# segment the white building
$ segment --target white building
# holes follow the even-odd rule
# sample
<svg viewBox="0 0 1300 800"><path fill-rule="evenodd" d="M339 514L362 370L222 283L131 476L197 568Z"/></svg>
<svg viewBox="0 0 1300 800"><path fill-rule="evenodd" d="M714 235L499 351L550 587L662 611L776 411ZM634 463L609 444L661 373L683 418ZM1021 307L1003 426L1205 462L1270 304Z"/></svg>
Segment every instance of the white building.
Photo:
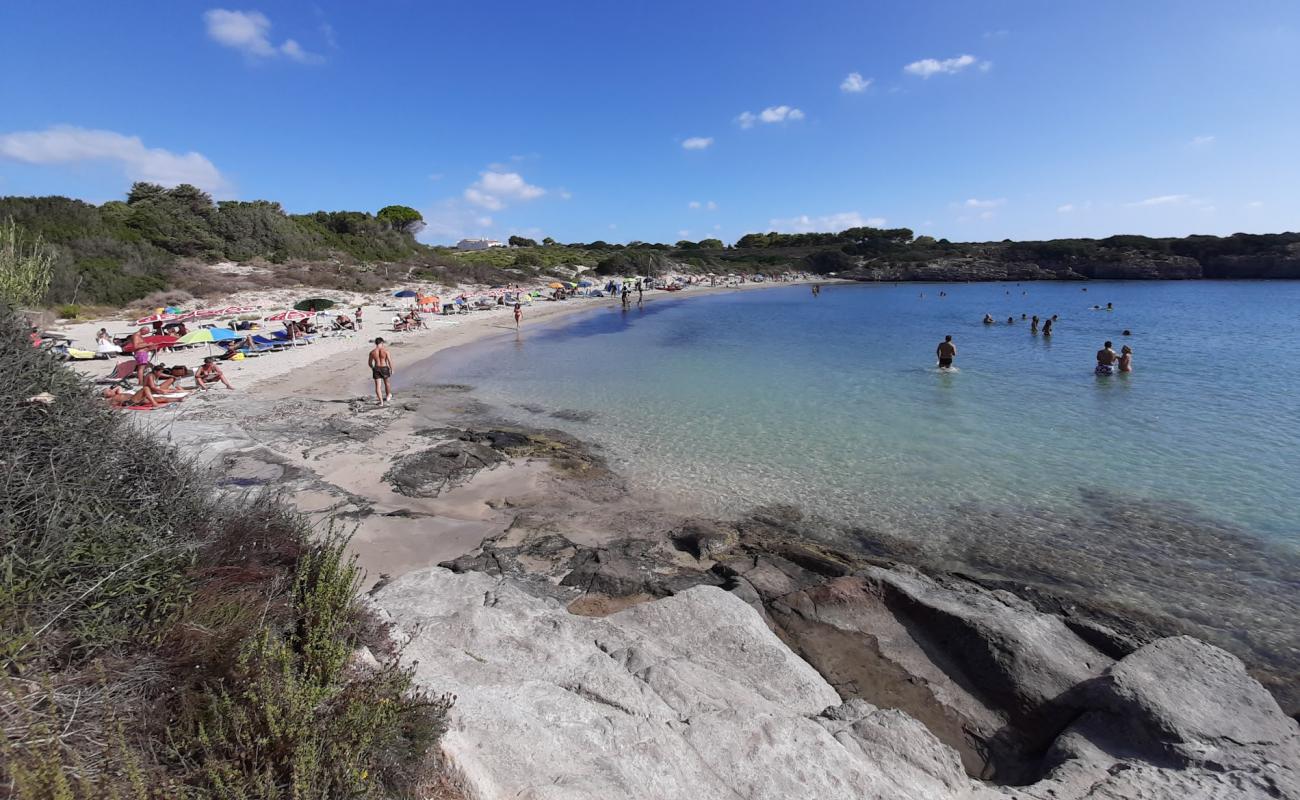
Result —
<svg viewBox="0 0 1300 800"><path fill-rule="evenodd" d="M462 251L471 251L484 250L496 247L506 247L505 243L495 240L482 238L476 239L462 239L457 243L456 248Z"/></svg>

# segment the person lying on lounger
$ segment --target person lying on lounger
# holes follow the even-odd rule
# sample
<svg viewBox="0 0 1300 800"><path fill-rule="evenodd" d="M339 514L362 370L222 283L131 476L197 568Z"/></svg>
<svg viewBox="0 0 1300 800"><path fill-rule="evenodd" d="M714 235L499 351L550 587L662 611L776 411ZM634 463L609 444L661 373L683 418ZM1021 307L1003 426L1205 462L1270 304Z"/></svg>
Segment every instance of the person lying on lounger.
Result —
<svg viewBox="0 0 1300 800"><path fill-rule="evenodd" d="M111 407L122 408L133 406L141 406L156 407L172 400L154 397L150 389L146 387L142 387L133 394L128 394L119 387L114 386L104 390L102 395L109 403Z"/></svg>
<svg viewBox="0 0 1300 800"><path fill-rule="evenodd" d="M216 357L209 356L205 358L203 364L197 369L195 376L196 388L200 390L207 390L210 385L214 385L219 382L229 389L233 389L216 362Z"/></svg>

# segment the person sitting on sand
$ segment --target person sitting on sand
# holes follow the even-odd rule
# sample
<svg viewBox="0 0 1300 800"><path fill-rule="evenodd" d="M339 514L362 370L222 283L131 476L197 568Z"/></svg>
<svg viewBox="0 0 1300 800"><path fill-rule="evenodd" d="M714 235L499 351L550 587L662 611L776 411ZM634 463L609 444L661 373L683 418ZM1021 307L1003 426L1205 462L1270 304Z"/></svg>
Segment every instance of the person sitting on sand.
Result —
<svg viewBox="0 0 1300 800"><path fill-rule="evenodd" d="M986 313L983 319L983 324L994 324L995 321L991 314Z"/></svg>
<svg viewBox="0 0 1300 800"><path fill-rule="evenodd" d="M958 350L952 342L952 335L946 335L944 341L938 345L936 352L938 360L938 365L940 369L951 369L953 360Z"/></svg>
<svg viewBox="0 0 1300 800"><path fill-rule="evenodd" d="M146 374L142 386L149 389L155 396L168 394L181 393L176 384L176 378L167 373L162 365L158 363Z"/></svg>
<svg viewBox="0 0 1300 800"><path fill-rule="evenodd" d="M1113 346L1111 341L1106 341L1102 349L1098 351L1096 355L1097 363L1095 370L1095 374L1100 375L1110 375L1114 373L1116 363L1119 359L1119 355L1112 349Z"/></svg>
<svg viewBox="0 0 1300 800"><path fill-rule="evenodd" d="M210 384L222 383L227 389L234 389L225 377L223 372L218 365L216 357L209 356L204 358L203 364L195 371L195 388L202 390L207 390Z"/></svg>
<svg viewBox="0 0 1300 800"><path fill-rule="evenodd" d="M369 353L368 364L372 370L372 375L375 385L375 391L378 404L383 406L391 397L390 379L392 374L392 362L383 338L375 338L374 347Z"/></svg>
<svg viewBox="0 0 1300 800"><path fill-rule="evenodd" d="M119 387L115 386L104 390L102 395L109 403L111 407L122 408L133 406L143 406L156 407L170 401L166 399L156 398L148 387L140 387L134 394L128 394Z"/></svg>
<svg viewBox="0 0 1300 800"><path fill-rule="evenodd" d="M1121 350L1118 362L1118 370L1122 373L1132 372L1132 349L1129 345L1124 345Z"/></svg>

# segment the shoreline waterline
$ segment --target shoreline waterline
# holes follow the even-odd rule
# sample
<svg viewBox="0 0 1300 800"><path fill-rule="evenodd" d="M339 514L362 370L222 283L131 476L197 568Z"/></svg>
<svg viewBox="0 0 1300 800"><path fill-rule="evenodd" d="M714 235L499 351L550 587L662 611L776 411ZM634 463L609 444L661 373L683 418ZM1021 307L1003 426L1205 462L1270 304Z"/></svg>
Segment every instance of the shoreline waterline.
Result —
<svg viewBox="0 0 1300 800"><path fill-rule="evenodd" d="M925 473L937 468L960 481L967 464L931 447L904 458L915 439L880 435L865 441L853 423L835 424L832 444L847 436L862 450L826 449L816 431L794 423L775 427L762 416L771 405L794 404L809 417L824 413L773 382L742 389L726 384L727 396L692 387L715 380L718 369L745 370L745 342L733 341L718 329L739 323L746 300L739 298L676 315L669 306L621 321L622 316L567 318L504 350L487 343L446 353L425 380L469 384L487 416L529 427L556 427L597 445L633 486L695 512L726 518L772 503L788 503L847 529L855 529L864 549L885 545L902 558L941 569L1024 585L1194 633L1249 658L1294 668L1300 661L1300 546L1300 539L1287 535L1284 503L1281 517L1261 517L1244 495L1221 496L1237 520L1179 496L1179 484L1149 484L1087 479L1062 437L1076 435L1053 424L1054 450L1028 450L1053 464L1047 493L1028 491L1017 470L1007 475L1007 489L988 493L981 486L998 486L998 475L985 476L950 496L909 505L891 501L893 488L914 492L932 483ZM981 399L962 400L943 374L924 384L924 369L904 369L884 384L874 384L869 394L883 402L900 397L896 386L910 382L953 413L968 415ZM1103 413L1132 415L1120 379L1106 385L1082 369L1054 394L1076 393ZM1056 338L1063 354L1091 346L1092 334L1076 330L1097 319L1077 302L1063 317ZM951 381L980 382L980 397L993 397L992 377L968 346L957 359L967 369ZM959 344L1030 335L1004 325L992 332L973 327L959 334ZM1126 390L1149 392L1172 379L1152 362ZM947 422L954 436L984 436L976 424L959 415ZM766 295L758 313L774 315L773 304L788 302L803 291ZM1144 324L1139 333L1144 356L1166 344ZM1154 416L1142 436L1169 436L1170 424ZM1274 535L1251 530L1250 519L1281 522ZM721 350L726 361L692 358L696 347ZM824 459L831 467L800 477L807 459ZM718 422L733 416L743 420L744 439ZM1105 453L1120 458L1119 441L1108 438ZM1027 408L1019 413L1026 425L1042 414ZM672 383L672 397L660 397L654 387ZM871 483L844 483L845 476L871 476ZM1016 452L1007 455L988 463L1015 463ZM725 406L726 396L746 398L741 405ZM677 405L699 397L713 405ZM1175 449L1152 457L1180 459ZM799 365L786 362L790 373L802 374ZM709 408L731 408L720 417ZM639 383L637 371L653 374Z"/></svg>

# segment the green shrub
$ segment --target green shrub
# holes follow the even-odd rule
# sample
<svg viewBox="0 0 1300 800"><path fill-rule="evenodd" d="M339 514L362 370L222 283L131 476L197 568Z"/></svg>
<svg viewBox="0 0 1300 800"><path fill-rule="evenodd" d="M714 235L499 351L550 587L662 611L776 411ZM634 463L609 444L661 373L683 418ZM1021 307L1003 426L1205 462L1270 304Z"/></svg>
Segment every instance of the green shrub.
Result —
<svg viewBox="0 0 1300 800"><path fill-rule="evenodd" d="M19 800L180 797L257 798L410 796L430 766L450 700L418 693L388 646L381 626L356 598L357 567L345 558L342 538L314 535L309 523L272 496L219 497L183 457L106 406L76 374L27 342L17 316L0 308L0 435L7 445L0 466L0 733L0 788ZM379 669L351 665L352 653L365 644L378 652ZM44 392L55 397L49 404L30 400Z"/></svg>

